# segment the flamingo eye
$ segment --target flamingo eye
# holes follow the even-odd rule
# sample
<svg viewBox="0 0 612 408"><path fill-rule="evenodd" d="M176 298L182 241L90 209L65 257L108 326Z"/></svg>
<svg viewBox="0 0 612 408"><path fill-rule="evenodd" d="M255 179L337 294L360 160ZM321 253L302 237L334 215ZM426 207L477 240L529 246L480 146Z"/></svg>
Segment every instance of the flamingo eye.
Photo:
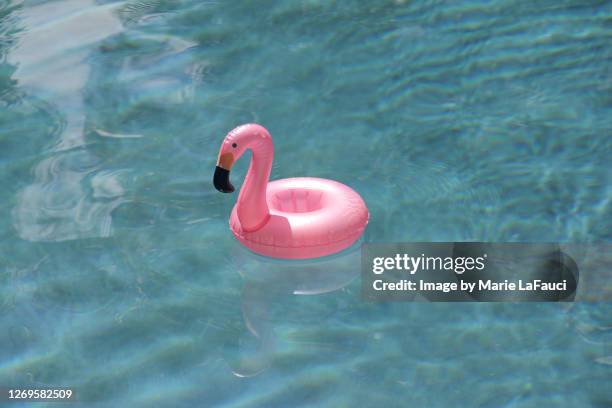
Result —
<svg viewBox="0 0 612 408"><path fill-rule="evenodd" d="M236 148L237 146L236 142L235 144L234 142L232 145L233 148Z"/></svg>

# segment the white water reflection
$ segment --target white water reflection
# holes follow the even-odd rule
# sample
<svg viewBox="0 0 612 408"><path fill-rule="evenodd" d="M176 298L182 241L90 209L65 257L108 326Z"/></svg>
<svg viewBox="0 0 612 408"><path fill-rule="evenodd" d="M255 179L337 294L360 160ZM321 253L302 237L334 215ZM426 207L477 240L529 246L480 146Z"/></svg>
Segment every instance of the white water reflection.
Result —
<svg viewBox="0 0 612 408"><path fill-rule="evenodd" d="M135 11L130 2L114 2L110 4L99 4L93 0L63 0L43 4L25 2L17 14L21 30L17 43L8 56L8 62L17 68L12 78L29 97L41 101L40 105L55 119L56 125L44 135L31 135L48 141L44 157L33 169L34 180L17 194L17 203L12 212L13 225L21 238L31 241L61 241L84 238L112 236L112 211L125 201L125 181L122 177L126 170L104 168L107 157L101 157L90 147L91 137L109 140L128 139L146 139L146 134L106 127L87 114L102 109L113 109L118 115L121 109L108 101L109 107L88 106L86 101L92 92L86 90L100 78L105 78L102 87L109 83L117 84L125 89L131 106L141 100L163 104L180 104L192 98L207 63L194 58L192 50L196 43L174 36L145 33L132 26L133 21L127 18ZM111 64L105 57L112 42L129 31L129 39L143 45L143 51L136 56L125 56ZM105 89L94 89L101 93Z"/></svg>
<svg viewBox="0 0 612 408"><path fill-rule="evenodd" d="M92 0L64 0L28 6L29 2L25 2L19 14L20 24L23 29L16 46L8 56L8 62L18 67L12 78L17 81L20 88L57 106L65 121L65 128L54 150L62 150L83 145L84 141L83 131L85 119L83 98L81 93L89 77L91 67L86 60L92 49L100 40L122 31L122 25L116 16L115 11L123 2L100 6Z"/></svg>
<svg viewBox="0 0 612 408"><path fill-rule="evenodd" d="M111 233L111 213L122 201L123 190L119 178L122 172L110 172L98 171L95 160L86 150L67 152L42 161L36 168L36 181L23 189L18 195L18 203L13 212L13 223L21 238L31 241L60 241L83 238L100 237L109 237ZM90 189L92 194L85 190Z"/></svg>
<svg viewBox="0 0 612 408"><path fill-rule="evenodd" d="M303 318L308 315L318 316L316 311L305 312L298 307L290 305L297 303L294 295L320 295L340 290L357 278L360 270L360 241L341 253L336 255L312 260L287 261L263 257L252 253L235 241L232 246L234 256L230 263L238 270L245 280L242 292L241 308L245 326L248 330L239 340L239 351L227 360L234 375L238 377L254 377L270 367L284 340L276 332L276 327L288 318L304 323Z"/></svg>
<svg viewBox="0 0 612 408"><path fill-rule="evenodd" d="M42 160L34 169L34 181L18 193L17 204L13 210L13 224L21 238L31 241L58 241L94 237L107 237L111 235L111 211L121 203L123 191L118 173L100 173L99 159L83 148L85 143L84 134L86 117L82 92L90 75L91 67L87 60L93 47L101 40L122 30L122 26L114 12L121 3L98 6L93 0L65 0L41 4L24 3L19 15L22 31L15 47L8 56L9 63L18 67L13 76L20 88L30 95L52 105L63 124L60 135L51 134L53 146L48 157Z"/></svg>

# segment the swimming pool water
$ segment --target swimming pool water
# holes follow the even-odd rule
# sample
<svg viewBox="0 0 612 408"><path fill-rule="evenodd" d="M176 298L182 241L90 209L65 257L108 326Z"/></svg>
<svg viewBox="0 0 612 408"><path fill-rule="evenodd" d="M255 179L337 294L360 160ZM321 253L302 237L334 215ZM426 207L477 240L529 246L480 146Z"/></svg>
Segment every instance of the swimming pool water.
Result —
<svg viewBox="0 0 612 408"><path fill-rule="evenodd" d="M272 177L311 176L337 179L361 193L372 216L364 239L370 242L433 241L610 242L612 235L611 185L612 121L612 3L604 1L389 1L373 2L275 1L245 2L209 1L4 0L0 10L0 386L32 385L73 387L80 401L65 406L138 407L292 407L296 406L447 407L612 407L612 307L608 304L490 304L370 303L361 300L356 251L326 264L279 264L247 253L235 243L226 223L236 195L221 195L211 186L217 151L225 134L239 123L258 122L270 129L276 148ZM239 188L249 163L245 158L235 165L231 180Z"/></svg>

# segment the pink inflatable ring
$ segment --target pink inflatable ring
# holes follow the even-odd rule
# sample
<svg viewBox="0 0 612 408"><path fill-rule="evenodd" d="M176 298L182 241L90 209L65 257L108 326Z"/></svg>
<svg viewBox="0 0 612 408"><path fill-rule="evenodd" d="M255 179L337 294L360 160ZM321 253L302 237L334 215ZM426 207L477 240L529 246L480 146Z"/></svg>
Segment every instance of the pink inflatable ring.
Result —
<svg viewBox="0 0 612 408"><path fill-rule="evenodd" d="M216 189L227 194L235 190L230 182L229 175L232 166L248 148L252 150L252 159L243 185L230 217L230 228L237 240L255 253L276 258L295 259L315 258L336 253L350 246L361 236L368 222L369 214L366 205L360 196L346 185L330 180L310 177L285 179L269 182L274 152L272 138L266 129L256 124L246 124L231 131L225 138L220 150L213 181Z"/></svg>

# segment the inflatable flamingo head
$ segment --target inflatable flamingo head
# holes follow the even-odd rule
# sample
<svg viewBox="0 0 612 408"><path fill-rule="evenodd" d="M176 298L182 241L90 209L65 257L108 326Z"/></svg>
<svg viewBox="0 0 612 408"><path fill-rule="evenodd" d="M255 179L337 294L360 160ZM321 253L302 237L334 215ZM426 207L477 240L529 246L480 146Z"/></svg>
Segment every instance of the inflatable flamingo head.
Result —
<svg viewBox="0 0 612 408"><path fill-rule="evenodd" d="M259 147L263 147L262 142L269 142L264 144L272 150L271 137L267 130L261 126L256 124L247 124L238 127L229 132L222 143L219 153L213 180L215 188L220 191L226 193L232 193L235 189L229 179L230 171L233 165L244 153L249 148L254 150Z"/></svg>

